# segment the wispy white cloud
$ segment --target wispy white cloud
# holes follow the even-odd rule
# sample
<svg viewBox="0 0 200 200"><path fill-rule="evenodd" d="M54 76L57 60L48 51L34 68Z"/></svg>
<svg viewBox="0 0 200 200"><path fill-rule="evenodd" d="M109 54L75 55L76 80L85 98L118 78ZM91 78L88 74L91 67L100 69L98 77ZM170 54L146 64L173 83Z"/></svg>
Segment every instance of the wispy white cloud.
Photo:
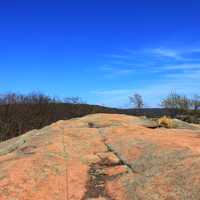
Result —
<svg viewBox="0 0 200 200"><path fill-rule="evenodd" d="M200 61L199 57L195 58L190 56L195 53L200 53L200 48L167 48L160 47L158 48L146 49L146 52L152 55L153 56L157 56L159 58L170 58L172 62L173 61L182 61L187 62L196 61Z"/></svg>
<svg viewBox="0 0 200 200"><path fill-rule="evenodd" d="M101 73L106 77L113 78L118 78L122 76L132 75L134 81L134 77L138 78L138 76L146 80L145 85L143 86L138 86L131 88L127 87L127 88L97 91L93 91L93 94L99 97L106 105L115 106L124 105L128 105L128 96L135 92L138 92L142 94L146 100L147 105L157 106L162 97L168 94L170 91L175 90L178 92L187 94L200 93L200 59L198 59L198 56L194 56L194 53L200 53L200 48L175 48L177 49L158 47L160 48L145 49L135 50L127 49L117 56L111 56L107 63L100 68Z"/></svg>
<svg viewBox="0 0 200 200"><path fill-rule="evenodd" d="M159 56L166 57L179 60L180 59L182 59L182 55L181 57L180 52L174 49L157 48L156 48L151 49L147 50L147 53L149 50L149 53L155 56Z"/></svg>
<svg viewBox="0 0 200 200"><path fill-rule="evenodd" d="M134 71L142 70L146 71L157 72L168 70L180 70L199 69L200 65L200 57L198 58L191 56L195 52L200 52L200 48L193 48L177 49L158 47L160 48L139 49L138 51L134 50L127 49L121 54L110 54L110 60L108 60L106 65L110 66L110 70L104 70L101 66L102 73L103 71L105 76L116 75L111 77L123 76L133 74ZM112 59L115 57L120 59Z"/></svg>
<svg viewBox="0 0 200 200"><path fill-rule="evenodd" d="M200 68L200 63L195 63L197 64L193 63L187 63L185 64L174 65L172 64L173 65L168 65L163 67L163 71L164 69L167 70L195 70L195 69L199 70Z"/></svg>
<svg viewBox="0 0 200 200"><path fill-rule="evenodd" d="M129 96L136 92L141 94L143 96L146 108L147 107L157 107L159 106L162 99L166 96L172 91L175 91L179 93L184 94L191 96L194 94L198 94L200 93L200 89L198 81L199 81L200 71L198 74L194 75L185 74L184 76L179 75L181 74L172 75L168 77L165 77L164 80L161 80L148 85L143 85L139 87L133 87L121 89L102 90L98 91L92 91L92 94L96 95L105 105L117 107L129 107L131 106L129 102Z"/></svg>
<svg viewBox="0 0 200 200"><path fill-rule="evenodd" d="M165 76L163 77L170 79L170 81L178 80L185 84L184 82L186 82L188 85L192 83L192 84L195 83L199 85L200 88L200 69L192 71L190 69L189 73L190 72L189 74L187 70L180 73L178 72L165 74Z"/></svg>
<svg viewBox="0 0 200 200"><path fill-rule="evenodd" d="M187 49L187 47L185 51L184 49L183 52L187 52L190 53L188 52L195 53L199 53L200 52L200 48L191 48Z"/></svg>

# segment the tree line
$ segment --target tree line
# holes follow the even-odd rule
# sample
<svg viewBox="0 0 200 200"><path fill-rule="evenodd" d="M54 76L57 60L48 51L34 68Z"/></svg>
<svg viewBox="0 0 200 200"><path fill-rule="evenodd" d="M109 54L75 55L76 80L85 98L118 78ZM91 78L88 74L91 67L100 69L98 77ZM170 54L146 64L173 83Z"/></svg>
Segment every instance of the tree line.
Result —
<svg viewBox="0 0 200 200"><path fill-rule="evenodd" d="M9 93L1 94L0 97L0 105L17 104L41 104L60 103L67 103L80 104L87 103L81 99L81 98L77 96L73 97L66 97L62 99L61 99L57 97L52 97L44 94L40 92L31 92L33 93L25 94Z"/></svg>
<svg viewBox="0 0 200 200"><path fill-rule="evenodd" d="M196 110L194 111L200 110L200 95L195 94L192 98L187 97L186 95L182 95L175 92L172 92L169 94L160 102L160 106L167 109L172 109L189 110ZM135 108L139 109L144 108L144 101L142 95L136 93L129 97L129 98L134 107Z"/></svg>
<svg viewBox="0 0 200 200"><path fill-rule="evenodd" d="M68 97L60 99L56 97L52 97L39 92L32 92L32 93L25 95L24 94L10 93L0 95L0 142L20 135L33 129L39 129L50 124L59 120L65 120L70 119L76 117L80 117L88 114L99 113L113 113L133 115L146 115L149 117L159 117L163 115L169 115L176 118L178 113L182 114L182 109L189 109L200 110L200 100L198 95L195 95L194 98L190 99L185 96L174 93L170 94L162 100L161 104L165 109L142 109L145 105L142 96L139 94L134 94L130 99L136 109L122 109L110 108L103 106L93 105L89 105L79 97ZM191 112L186 111L184 115L188 117L183 119L190 122L200 122L195 119L200 118L200 112Z"/></svg>
<svg viewBox="0 0 200 200"><path fill-rule="evenodd" d="M61 99L56 97L52 97L39 92L32 92L32 93L25 95L24 94L10 93L0 95L0 142L17 136L29 131L33 129L39 129L52 123L59 120L65 120L76 117L80 117L89 114L103 112L110 113L115 111L106 107L98 106L94 106L86 104L80 97L68 97Z"/></svg>

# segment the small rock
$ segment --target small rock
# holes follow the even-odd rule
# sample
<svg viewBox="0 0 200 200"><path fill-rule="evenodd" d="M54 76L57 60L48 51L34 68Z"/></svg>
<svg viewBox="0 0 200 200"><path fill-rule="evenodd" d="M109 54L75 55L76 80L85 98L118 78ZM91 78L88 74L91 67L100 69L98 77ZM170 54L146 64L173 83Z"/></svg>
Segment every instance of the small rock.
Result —
<svg viewBox="0 0 200 200"><path fill-rule="evenodd" d="M90 155L86 155L83 160L87 163L90 164L92 164L100 162L100 160L99 156L92 154L88 154Z"/></svg>
<svg viewBox="0 0 200 200"><path fill-rule="evenodd" d="M146 117L141 117L137 119L133 122L137 125L144 126L144 127L149 128L158 128L159 126L158 122L155 121Z"/></svg>
<svg viewBox="0 0 200 200"><path fill-rule="evenodd" d="M109 176L113 176L126 173L128 172L128 168L124 165L121 165L117 166L108 168L105 170L105 174Z"/></svg>
<svg viewBox="0 0 200 200"><path fill-rule="evenodd" d="M113 153L111 152L107 152L105 153L99 153L98 155L103 163L103 164L108 165L116 165L120 163L120 159Z"/></svg>

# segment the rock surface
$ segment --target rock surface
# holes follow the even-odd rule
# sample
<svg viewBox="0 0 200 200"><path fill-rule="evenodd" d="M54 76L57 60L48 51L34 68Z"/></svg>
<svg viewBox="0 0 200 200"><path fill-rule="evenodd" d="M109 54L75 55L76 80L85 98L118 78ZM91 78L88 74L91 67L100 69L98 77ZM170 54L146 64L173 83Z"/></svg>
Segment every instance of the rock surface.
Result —
<svg viewBox="0 0 200 200"><path fill-rule="evenodd" d="M187 129L174 129L156 128L154 123L152 123L147 119L122 115L100 114L95 114L84 117L65 121L59 121L51 125L40 130L33 130L21 136L7 141L0 144L0 200L113 200L200 200L200 129L193 130Z"/></svg>

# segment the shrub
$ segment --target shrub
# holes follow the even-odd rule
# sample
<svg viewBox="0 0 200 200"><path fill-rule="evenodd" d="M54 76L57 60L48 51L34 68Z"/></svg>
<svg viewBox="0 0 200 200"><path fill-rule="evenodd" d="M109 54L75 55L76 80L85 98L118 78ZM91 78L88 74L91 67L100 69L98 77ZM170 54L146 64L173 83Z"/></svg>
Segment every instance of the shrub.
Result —
<svg viewBox="0 0 200 200"><path fill-rule="evenodd" d="M167 128L172 128L173 126L172 119L166 116L164 116L158 119L159 126Z"/></svg>
<svg viewBox="0 0 200 200"><path fill-rule="evenodd" d="M174 92L173 92L169 94L166 98L162 100L161 105L162 107L166 108L177 109L188 110L191 106L191 100L184 95L180 95Z"/></svg>

